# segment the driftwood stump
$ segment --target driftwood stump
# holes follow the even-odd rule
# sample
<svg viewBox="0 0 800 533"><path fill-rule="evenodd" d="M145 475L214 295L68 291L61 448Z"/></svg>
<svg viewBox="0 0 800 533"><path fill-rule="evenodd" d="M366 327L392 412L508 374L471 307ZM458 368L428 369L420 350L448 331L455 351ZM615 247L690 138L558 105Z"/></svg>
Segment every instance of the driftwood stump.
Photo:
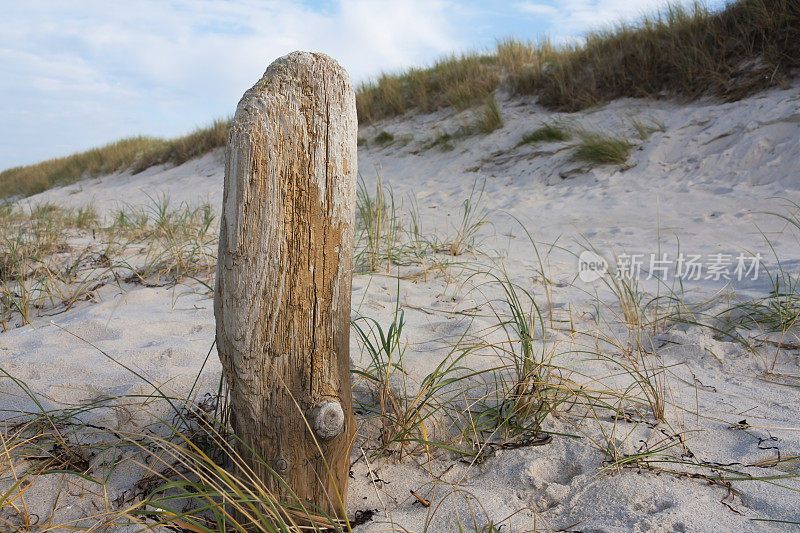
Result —
<svg viewBox="0 0 800 533"><path fill-rule="evenodd" d="M357 156L357 123L354 92L346 71L327 55L296 52L276 60L239 102L230 130L227 148L215 299L218 350L230 396L231 424L238 436L280 476L298 499L335 517L344 518L341 501L346 502L350 455L355 428L352 410L349 358L350 305ZM237 450L272 493L291 504L293 498L279 481L240 444Z"/></svg>

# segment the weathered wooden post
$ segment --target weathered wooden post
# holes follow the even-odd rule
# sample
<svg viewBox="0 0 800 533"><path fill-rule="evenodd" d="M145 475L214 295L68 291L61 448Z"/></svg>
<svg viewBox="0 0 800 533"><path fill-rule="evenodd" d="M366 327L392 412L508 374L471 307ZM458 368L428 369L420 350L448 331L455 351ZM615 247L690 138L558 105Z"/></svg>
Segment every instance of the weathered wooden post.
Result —
<svg viewBox="0 0 800 533"><path fill-rule="evenodd" d="M357 157L357 123L354 92L346 71L334 60L323 54L294 52L275 61L239 102L228 137L215 298L218 350L230 394L231 422L236 434L279 474L296 496L335 517L345 517L336 492L346 501L350 455L355 427L352 411L349 359L350 306ZM274 494L291 502L284 489L260 462L254 461L243 445L237 450Z"/></svg>

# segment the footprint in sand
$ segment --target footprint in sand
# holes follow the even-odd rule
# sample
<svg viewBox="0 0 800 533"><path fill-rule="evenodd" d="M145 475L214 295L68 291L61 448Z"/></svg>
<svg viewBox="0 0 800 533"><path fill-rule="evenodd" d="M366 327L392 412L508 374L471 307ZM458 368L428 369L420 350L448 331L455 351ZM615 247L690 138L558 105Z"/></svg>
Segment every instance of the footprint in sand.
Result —
<svg viewBox="0 0 800 533"><path fill-rule="evenodd" d="M521 475L522 486L529 486L533 488L535 493L531 495L538 511L543 511L555 507L567 498L570 492L570 485L575 477L583 473L581 465L577 463L572 463L559 459L554 459L550 457L541 457L528 462Z"/></svg>

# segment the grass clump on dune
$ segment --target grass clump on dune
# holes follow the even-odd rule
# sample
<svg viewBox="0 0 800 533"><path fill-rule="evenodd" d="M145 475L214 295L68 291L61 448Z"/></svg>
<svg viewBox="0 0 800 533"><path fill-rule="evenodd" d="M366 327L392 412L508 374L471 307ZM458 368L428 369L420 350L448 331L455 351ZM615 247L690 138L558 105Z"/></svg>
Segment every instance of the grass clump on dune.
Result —
<svg viewBox="0 0 800 533"><path fill-rule="evenodd" d="M698 5L689 10L674 6L657 15L646 17L635 25L622 25L614 29L590 33L584 46L564 50L550 68L525 75L516 81L519 92L539 93L539 103L552 108L573 111L621 97L651 97L663 94L693 98L709 93L731 102L775 84L790 76L790 72L800 64L800 5L791 0L739 0L716 13Z"/></svg>
<svg viewBox="0 0 800 533"><path fill-rule="evenodd" d="M458 131L453 133L443 131L438 133L424 145L425 149L436 148L444 152L455 150L455 145L453 141L465 135L463 133Z"/></svg>
<svg viewBox="0 0 800 533"><path fill-rule="evenodd" d="M375 137L374 142L379 145L384 146L389 144L394 141L394 136L386 131L382 131Z"/></svg>
<svg viewBox="0 0 800 533"><path fill-rule="evenodd" d="M476 115L471 130L486 134L491 133L497 129L502 128L504 123L498 104L493 96L489 94L483 106L476 111Z"/></svg>
<svg viewBox="0 0 800 533"><path fill-rule="evenodd" d="M571 139L571 133L567 128L555 123L543 123L542 126L530 132L523 135L522 142L527 144L539 142L552 142L565 141Z"/></svg>
<svg viewBox="0 0 800 533"><path fill-rule="evenodd" d="M437 148L442 151L452 151L455 147L454 142L469 136L481 134L487 135L504 126L504 120L499 106L493 95L489 95L481 106L474 110L470 119L462 121L461 125L450 131L440 131L426 141L423 145L424 149Z"/></svg>
<svg viewBox="0 0 800 533"><path fill-rule="evenodd" d="M134 166L134 171L141 171L155 164L171 163L176 164L181 164L193 158L203 155L215 148L223 146L227 143L228 130L231 120L217 119L210 126L197 129L187 135L161 143L156 148L144 154L139 158Z"/></svg>
<svg viewBox="0 0 800 533"><path fill-rule="evenodd" d="M652 118L646 122L634 117L630 117L629 120L630 124L636 132L639 138L643 141L648 139L654 132L666 132L666 127L664 123L656 119Z"/></svg>
<svg viewBox="0 0 800 533"><path fill-rule="evenodd" d="M151 199L151 204L144 206L126 206L112 215L109 226L99 215L95 206L91 204L75 208L64 208L48 203L31 204L27 210L10 206L0 207L0 225L5 231L0 237L0 332L30 322L35 316L50 316L64 312L80 301L94 300L96 292L106 285L132 283L150 286L173 286L187 279L195 280L210 290L208 281L215 270L217 238L214 212L208 204L173 206L166 196ZM85 245L85 239L91 239L91 244Z"/></svg>
<svg viewBox="0 0 800 533"><path fill-rule="evenodd" d="M573 154L574 159L591 163L600 164L621 164L626 162L629 156L633 145L626 140L614 137L606 133L584 131L579 134L580 141L575 147Z"/></svg>

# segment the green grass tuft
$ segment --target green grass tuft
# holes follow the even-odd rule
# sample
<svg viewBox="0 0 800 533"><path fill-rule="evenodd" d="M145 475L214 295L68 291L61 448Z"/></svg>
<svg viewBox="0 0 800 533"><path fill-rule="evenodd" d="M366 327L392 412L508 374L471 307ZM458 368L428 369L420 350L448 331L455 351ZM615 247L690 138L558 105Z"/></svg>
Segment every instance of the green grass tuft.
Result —
<svg viewBox="0 0 800 533"><path fill-rule="evenodd" d="M565 127L556 123L550 123L544 122L542 126L534 130L523 135L522 140L523 143L551 142L564 141L571 139L571 132Z"/></svg>
<svg viewBox="0 0 800 533"><path fill-rule="evenodd" d="M455 149L455 145L452 141L464 136L458 132L454 133L443 131L436 135L425 144L425 149L436 148L442 151L451 151Z"/></svg>
<svg viewBox="0 0 800 533"><path fill-rule="evenodd" d="M382 131L375 137L374 142L381 146L386 146L394 141L394 136L386 131Z"/></svg>
<svg viewBox="0 0 800 533"><path fill-rule="evenodd" d="M579 133L580 141L575 147L573 154L574 159L596 164L621 164L626 162L629 156L633 145L626 140L614 137L608 134L595 132L584 131Z"/></svg>
<svg viewBox="0 0 800 533"><path fill-rule="evenodd" d="M631 125L635 130L639 138L643 141L648 139L653 133L666 131L666 127L664 123L653 118L646 122L634 117L630 117L629 121Z"/></svg>

